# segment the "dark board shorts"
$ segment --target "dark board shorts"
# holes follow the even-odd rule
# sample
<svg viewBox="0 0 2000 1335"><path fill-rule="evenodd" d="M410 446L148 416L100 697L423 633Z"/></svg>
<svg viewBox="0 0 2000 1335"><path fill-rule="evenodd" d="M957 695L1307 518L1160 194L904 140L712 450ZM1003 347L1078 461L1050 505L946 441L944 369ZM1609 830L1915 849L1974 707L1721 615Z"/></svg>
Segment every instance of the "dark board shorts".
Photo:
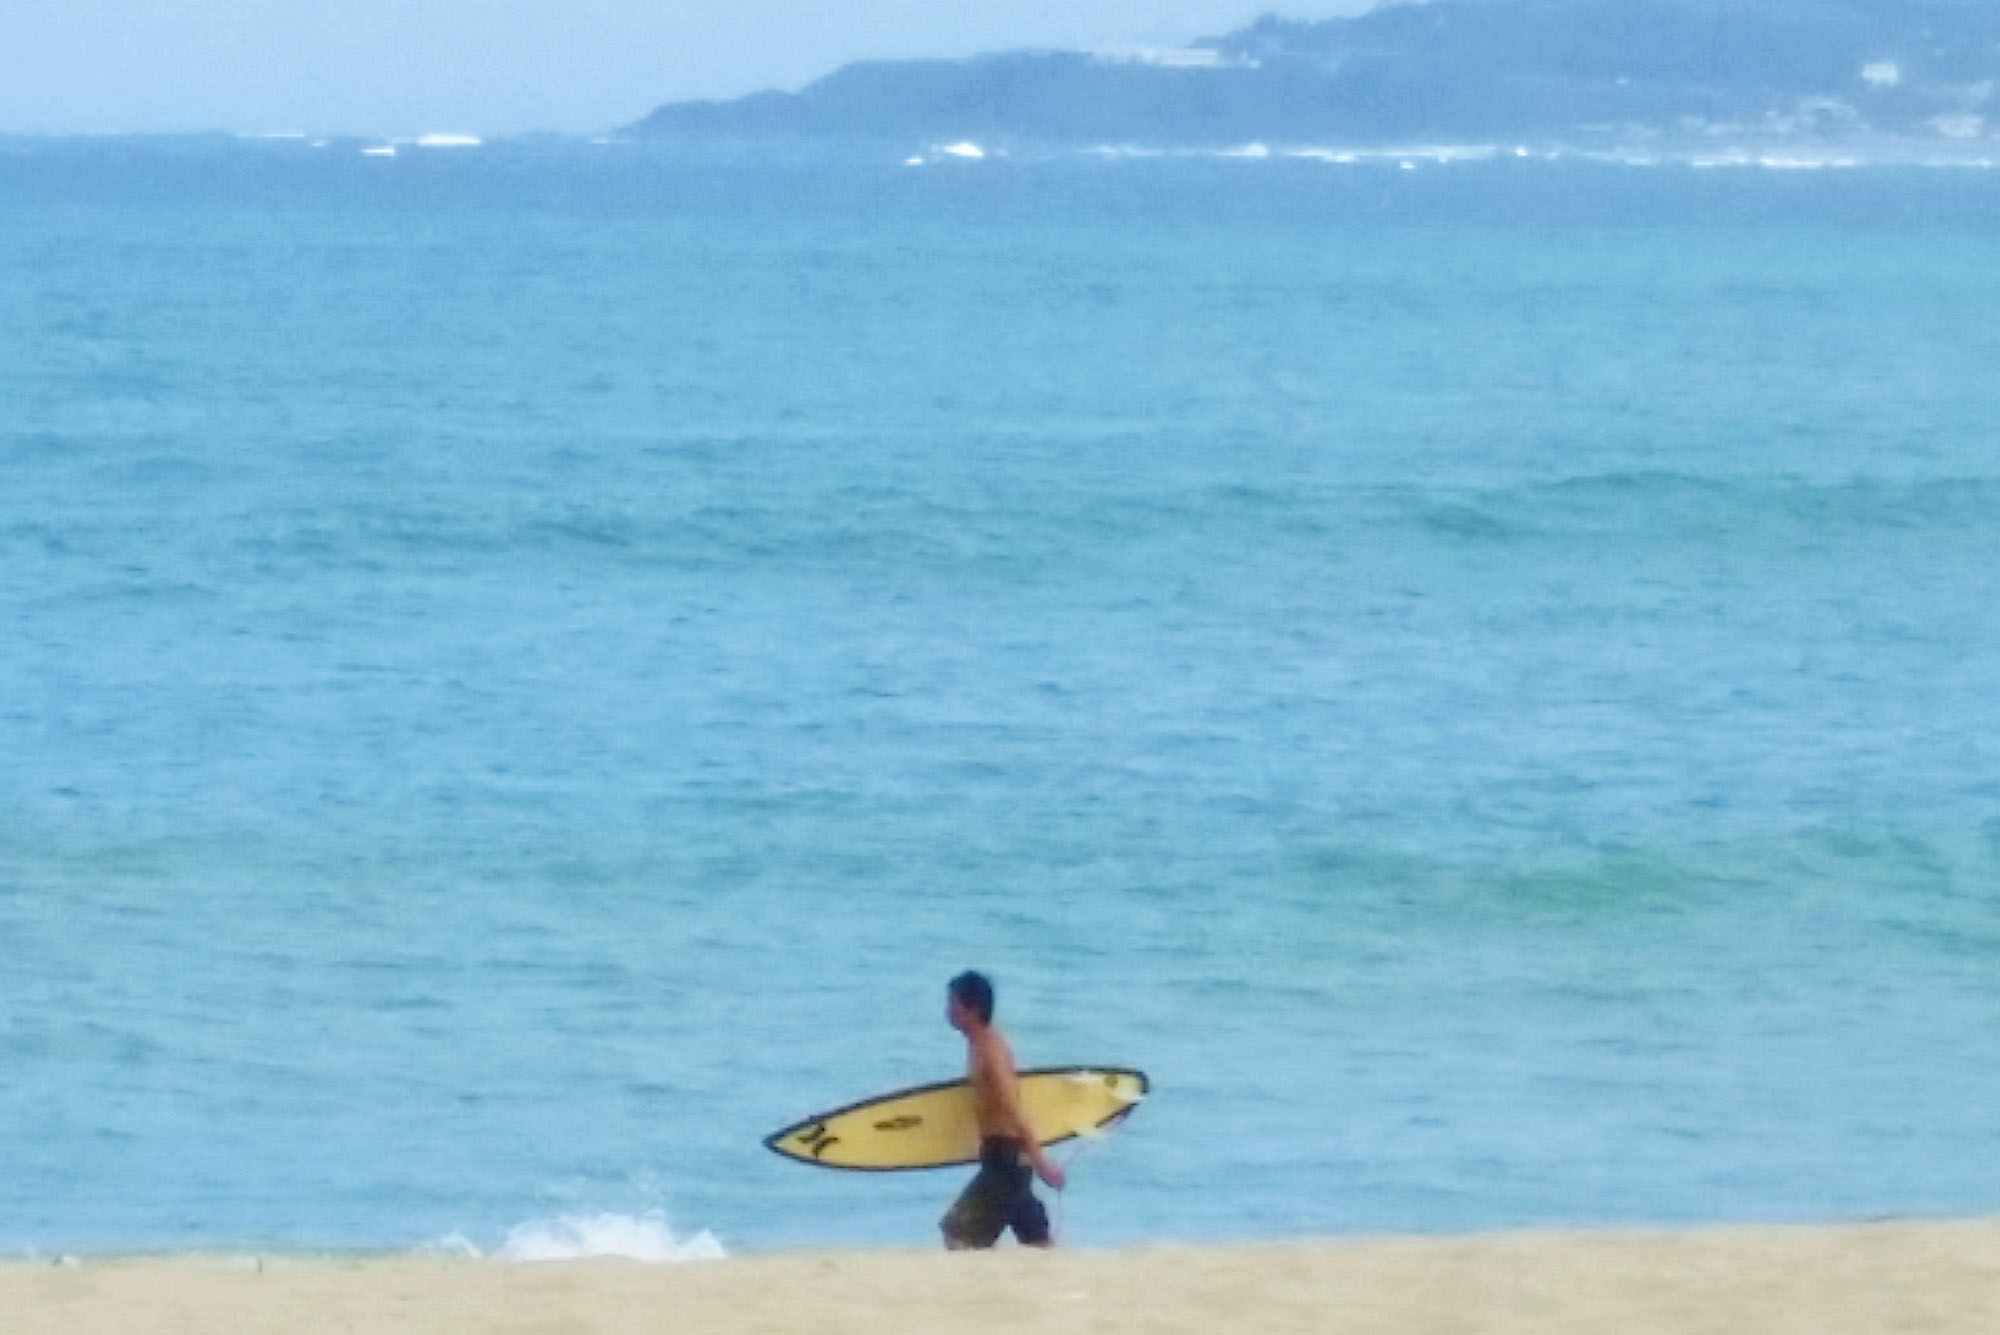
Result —
<svg viewBox="0 0 2000 1335"><path fill-rule="evenodd" d="M1033 1172L1023 1146L1012 1139L990 1138L982 1142L979 1171L944 1216L940 1226L948 1244L968 1248L991 1248L1004 1230L1011 1227L1022 1244L1043 1245L1050 1241L1048 1218L1042 1202L1033 1194Z"/></svg>

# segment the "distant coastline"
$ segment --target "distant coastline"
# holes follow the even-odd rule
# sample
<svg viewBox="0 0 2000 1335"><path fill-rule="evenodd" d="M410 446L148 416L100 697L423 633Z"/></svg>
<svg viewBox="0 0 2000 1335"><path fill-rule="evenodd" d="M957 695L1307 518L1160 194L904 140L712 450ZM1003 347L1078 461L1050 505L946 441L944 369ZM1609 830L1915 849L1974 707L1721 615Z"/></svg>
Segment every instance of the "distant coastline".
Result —
<svg viewBox="0 0 2000 1335"><path fill-rule="evenodd" d="M866 138L926 141L1217 149L1244 144L1378 146L1411 142L1666 146L1688 153L1719 144L1817 145L1887 141L1973 154L2000 146L2000 11L1964 0L1914 0L1865 6L1840 0L1793 0L1754 14L1711 0L1667 0L1641 9L1607 0L1437 0L1387 5L1356 18L1309 22L1268 16L1235 32L1171 51L1015 51L959 59L860 62L794 92L764 92L733 100L669 103L620 132L642 138Z"/></svg>

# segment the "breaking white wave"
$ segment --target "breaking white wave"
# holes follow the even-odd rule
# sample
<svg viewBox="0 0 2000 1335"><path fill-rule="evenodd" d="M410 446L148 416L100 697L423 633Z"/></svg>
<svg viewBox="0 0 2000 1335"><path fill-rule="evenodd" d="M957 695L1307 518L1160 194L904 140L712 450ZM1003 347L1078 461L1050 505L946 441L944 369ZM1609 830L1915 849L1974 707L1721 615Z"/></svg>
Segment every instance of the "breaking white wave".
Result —
<svg viewBox="0 0 2000 1335"><path fill-rule="evenodd" d="M1107 143L1076 150L1078 155L1109 161L1148 160L1212 160L1316 162L1338 166L1386 167L1412 172L1424 166L1495 162L1550 163L1569 161L1637 168L1679 167L1696 169L1741 168L1791 172L1875 167L1992 168L1994 159L1985 151L1989 121L1973 113L1933 118L1940 138L1927 142L1900 140L1815 140L1799 137L1773 136L1735 144L1714 142L1720 134L1711 132L1705 141L1680 144L1653 141L1612 146L1567 145L1427 144L1379 146L1302 144L1281 146L1255 142L1227 148L1171 148L1152 145ZM1742 133L1745 127L1708 127Z"/></svg>
<svg viewBox="0 0 2000 1335"><path fill-rule="evenodd" d="M1942 138L1956 140L1978 139L1985 133L1986 123L1984 116L1967 112L1934 115L1928 122Z"/></svg>
<svg viewBox="0 0 2000 1335"><path fill-rule="evenodd" d="M1871 61L1864 65L1860 72L1861 79L1872 88L1896 88L1902 81L1902 72L1899 64L1892 60Z"/></svg>
<svg viewBox="0 0 2000 1335"><path fill-rule="evenodd" d="M524 1223L511 1229L502 1243L489 1253L458 1232L448 1235L422 1247L424 1253L516 1263L608 1258L630 1260L650 1264L673 1264L724 1259L728 1252L708 1229L683 1238L671 1228L662 1212L651 1211L637 1216L624 1214L566 1215Z"/></svg>
<svg viewBox="0 0 2000 1335"><path fill-rule="evenodd" d="M1441 164L1460 162L1484 162L1498 157L1501 151L1497 145L1467 145L1439 144L1388 148L1351 147L1344 148L1309 146L1286 149L1283 156L1297 159L1344 164L1379 162L1393 162L1401 166L1423 161ZM1528 157L1528 150L1518 147L1513 153L1518 157Z"/></svg>
<svg viewBox="0 0 2000 1335"><path fill-rule="evenodd" d="M636 1216L612 1214L562 1216L520 1225L511 1230L495 1256L506 1261L539 1261L604 1257L615 1257L650 1263L673 1263L722 1259L727 1253L711 1232L705 1230L685 1239L675 1234L659 1211Z"/></svg>

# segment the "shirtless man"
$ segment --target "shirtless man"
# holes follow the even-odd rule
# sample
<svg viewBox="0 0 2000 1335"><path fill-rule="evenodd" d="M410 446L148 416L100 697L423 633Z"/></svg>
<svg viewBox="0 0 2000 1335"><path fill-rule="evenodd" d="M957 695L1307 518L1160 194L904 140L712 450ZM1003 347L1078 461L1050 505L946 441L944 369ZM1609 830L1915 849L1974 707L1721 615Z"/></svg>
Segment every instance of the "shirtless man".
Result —
<svg viewBox="0 0 2000 1335"><path fill-rule="evenodd" d="M992 1023L993 991L990 982L978 972L965 972L948 983L947 1021L967 1039L968 1073L981 1140L980 1170L943 1218L940 1224L947 1249L989 1248L1009 1226L1022 1244L1047 1248L1052 1242L1046 1211L1032 1190L1035 1175L1059 1192L1064 1186L1064 1172L1046 1157L1021 1104L1016 1069L1009 1045Z"/></svg>

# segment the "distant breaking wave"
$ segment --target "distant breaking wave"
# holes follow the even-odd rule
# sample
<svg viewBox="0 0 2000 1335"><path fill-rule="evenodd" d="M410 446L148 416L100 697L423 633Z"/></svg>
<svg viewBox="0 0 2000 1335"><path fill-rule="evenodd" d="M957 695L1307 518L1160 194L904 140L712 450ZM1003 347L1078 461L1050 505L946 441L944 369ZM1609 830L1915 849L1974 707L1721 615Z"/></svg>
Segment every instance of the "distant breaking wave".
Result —
<svg viewBox="0 0 2000 1335"><path fill-rule="evenodd" d="M384 140L275 134L237 136L220 147L204 136L125 135L36 137L0 135L0 159L128 154L171 160L223 160L234 154L302 158L332 151L382 161L468 152L528 162L557 162L580 152L611 161L622 155L708 166L793 168L951 165L970 171L1098 162L1109 164L1240 163L1248 170L1284 168L1375 169L1592 167L1796 172L1904 169L1989 171L2000 166L2000 138L1922 139L1902 137L1832 138L1693 136L1620 139L1368 142L1251 140L1230 144L1187 145L1135 139L1063 144L1008 138L723 141L649 140L610 136L483 140L471 135L433 134Z"/></svg>
<svg viewBox="0 0 2000 1335"><path fill-rule="evenodd" d="M1713 145L1592 147L1561 144L1531 146L1482 143L1417 143L1405 145L1282 145L1253 142L1222 148L1169 148L1151 145L1106 143L1075 151L1076 155L1107 160L1207 159L1258 162L1309 162L1340 166L1386 166L1406 168L1514 161L1545 164L1566 163L1631 167L1750 168L1781 170L1902 167L1990 169L2000 165L2000 157L1976 149L1897 141L1886 143L1846 143L1724 146Z"/></svg>
<svg viewBox="0 0 2000 1335"><path fill-rule="evenodd" d="M1740 143L1710 139L1667 143L1642 140L1627 144L1544 142L1539 143L1415 142L1396 144L1328 144L1251 141L1227 146L1188 146L1141 142L1109 142L1080 146L981 143L968 140L931 144L900 159L907 165L1001 161L1028 165L1069 160L1136 161L1238 161L1254 163L1314 163L1332 166L1386 166L1410 171L1420 167L1496 163L1599 165L1638 168L1740 168L1784 171L1892 167L1991 169L2000 165L2000 154L1984 141L1940 142L1897 139L1854 141L1747 140Z"/></svg>

